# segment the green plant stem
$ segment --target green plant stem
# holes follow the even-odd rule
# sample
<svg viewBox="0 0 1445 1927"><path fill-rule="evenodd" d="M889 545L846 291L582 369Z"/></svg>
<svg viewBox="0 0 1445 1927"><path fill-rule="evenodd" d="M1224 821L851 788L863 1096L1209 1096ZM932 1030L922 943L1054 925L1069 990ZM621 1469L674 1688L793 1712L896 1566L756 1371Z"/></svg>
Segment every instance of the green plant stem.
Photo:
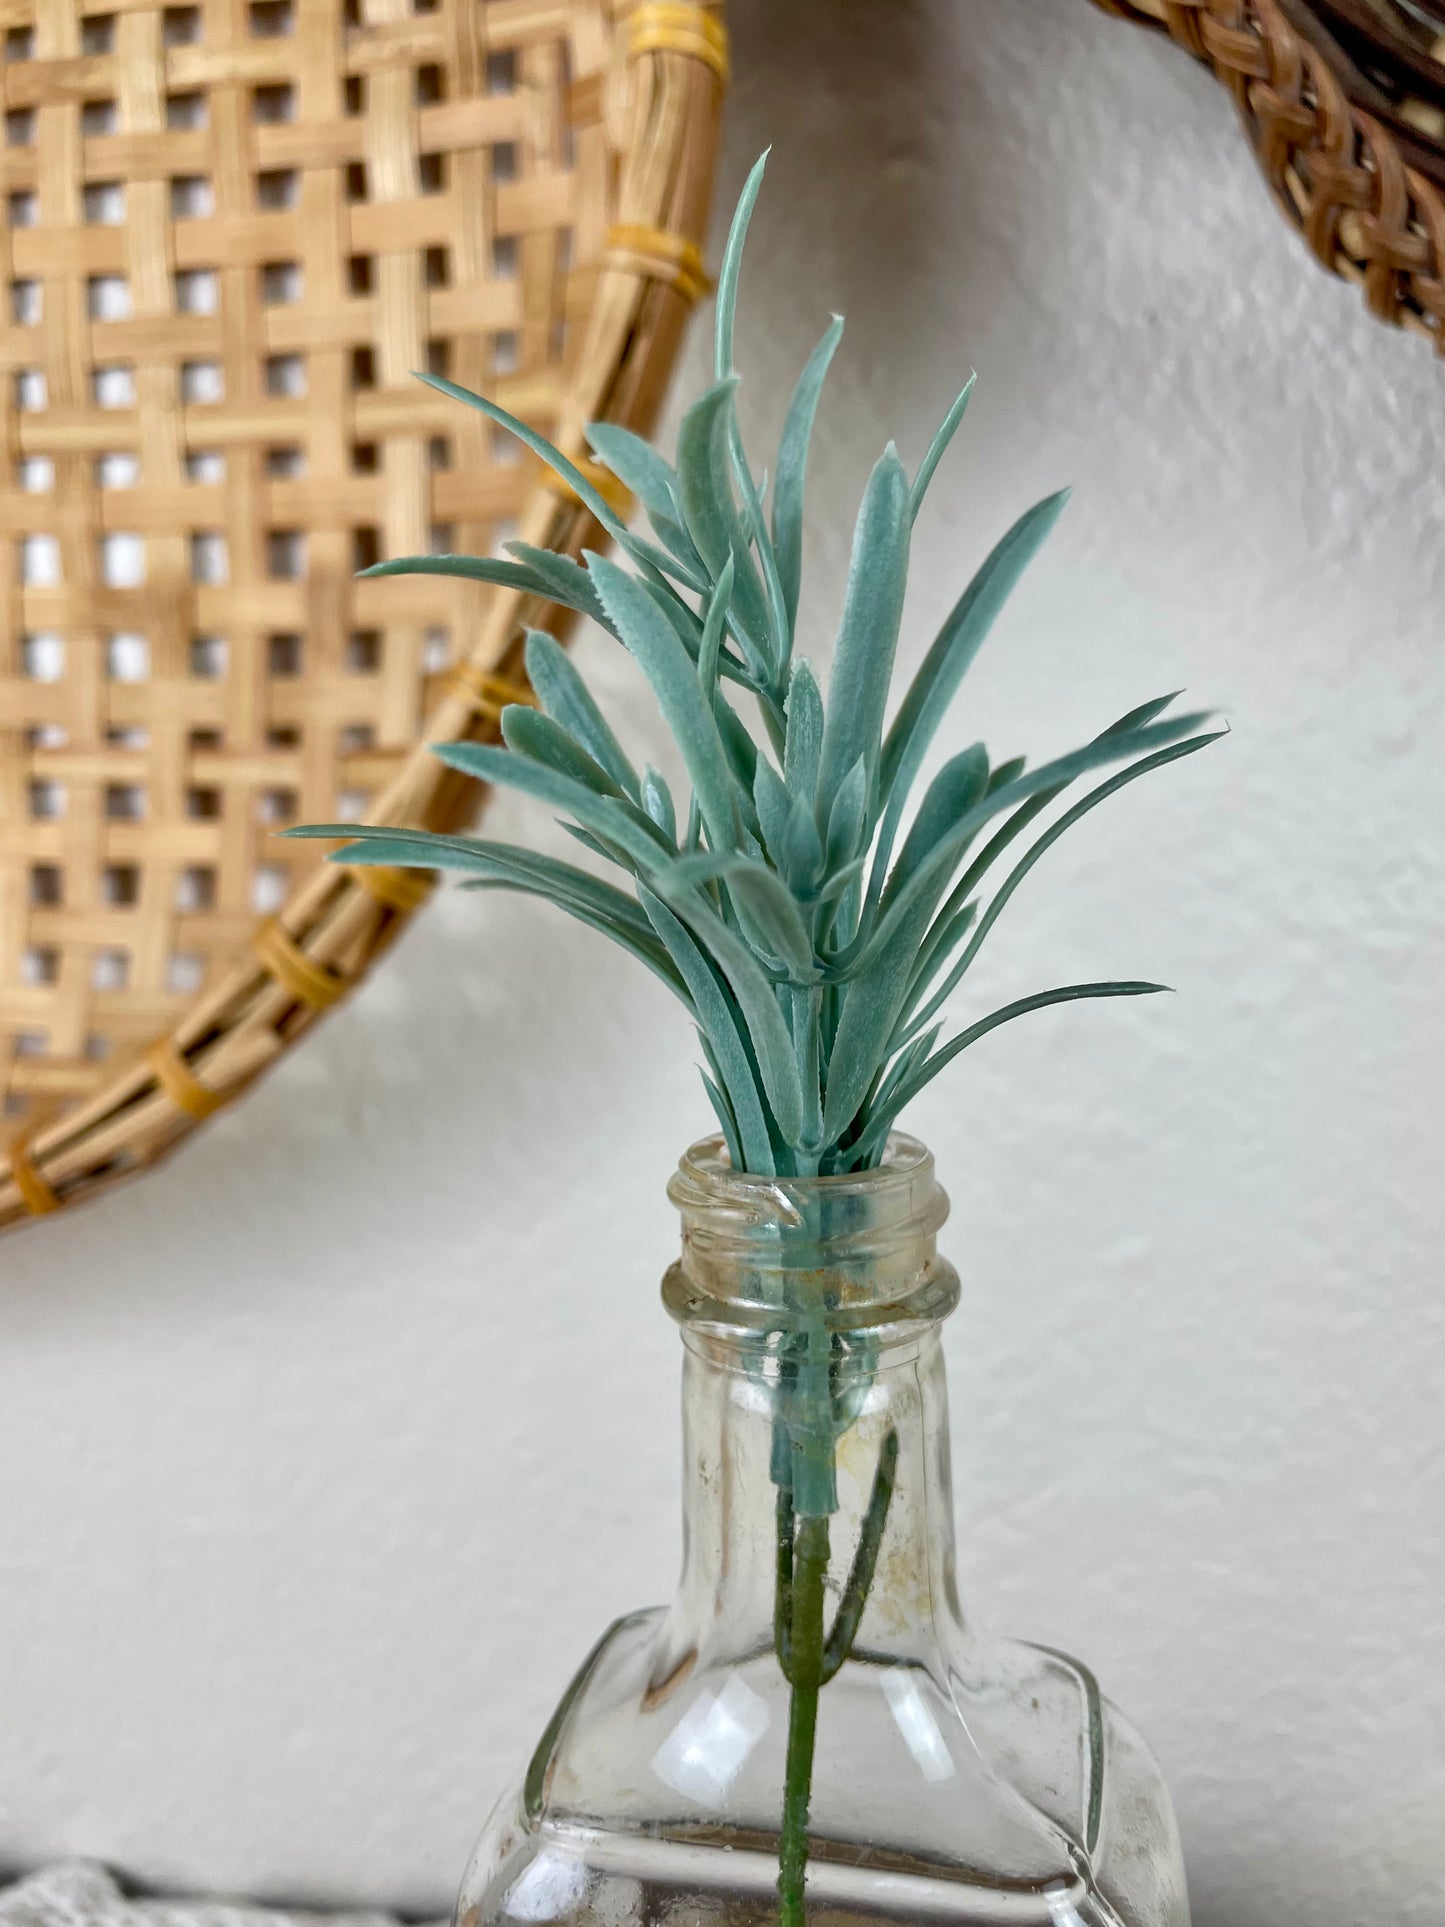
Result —
<svg viewBox="0 0 1445 1927"><path fill-rule="evenodd" d="M819 1692L823 1676L825 1583L829 1558L829 1520L825 1517L806 1517L797 1521L792 1572L791 1686L778 1888L780 1927L804 1927L804 1893L807 1858L807 1828L812 1786Z"/></svg>
<svg viewBox="0 0 1445 1927"><path fill-rule="evenodd" d="M784 1677L792 1682L792 1631L795 1518L792 1487L780 1486L777 1493L776 1512L776 1552L774 1618L775 1649Z"/></svg>
<svg viewBox="0 0 1445 1927"><path fill-rule="evenodd" d="M868 1601L895 1488L899 1450L898 1432L891 1427L884 1439L853 1563L831 1631L824 1632L825 1585L830 1553L829 1520L825 1517L797 1519L790 1487L778 1492L775 1615L775 1638L779 1664L791 1688L778 1890L780 1927L803 1927L808 1821L814 1764L819 1691L837 1674L850 1655Z"/></svg>
<svg viewBox="0 0 1445 1927"><path fill-rule="evenodd" d="M884 1439L853 1565L824 1651L823 1684L831 1680L850 1656L875 1576L877 1560L895 1486L899 1448L897 1429L890 1428Z"/></svg>

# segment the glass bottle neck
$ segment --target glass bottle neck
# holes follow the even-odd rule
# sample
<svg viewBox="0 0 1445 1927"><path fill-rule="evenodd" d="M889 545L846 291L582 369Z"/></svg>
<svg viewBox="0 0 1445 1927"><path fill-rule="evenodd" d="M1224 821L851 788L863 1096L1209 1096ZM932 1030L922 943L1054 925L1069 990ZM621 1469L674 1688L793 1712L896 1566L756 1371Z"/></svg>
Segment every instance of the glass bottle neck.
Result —
<svg viewBox="0 0 1445 1927"><path fill-rule="evenodd" d="M831 1454L836 1505L812 1528L826 1539L827 1590L834 1619L858 1610L853 1652L928 1664L963 1626L955 1570L951 1460L945 1372L938 1325L930 1324L833 1374L834 1395L845 1407ZM780 1607L779 1560L807 1517L788 1514L792 1495L779 1477L779 1405L756 1347L687 1332L684 1371L683 1571L672 1615L688 1646L736 1657L774 1641Z"/></svg>
<svg viewBox="0 0 1445 1927"><path fill-rule="evenodd" d="M817 1179L764 1179L733 1173L717 1143L693 1147L670 1188L684 1219L682 1253L664 1281L664 1299L684 1330L685 1568L672 1620L682 1655L708 1645L740 1655L787 1636L794 1568L826 1593L836 1650L926 1660L958 1625L947 1408L939 1323L957 1300L958 1280L935 1246L948 1206L924 1147L900 1136L874 1171Z"/></svg>

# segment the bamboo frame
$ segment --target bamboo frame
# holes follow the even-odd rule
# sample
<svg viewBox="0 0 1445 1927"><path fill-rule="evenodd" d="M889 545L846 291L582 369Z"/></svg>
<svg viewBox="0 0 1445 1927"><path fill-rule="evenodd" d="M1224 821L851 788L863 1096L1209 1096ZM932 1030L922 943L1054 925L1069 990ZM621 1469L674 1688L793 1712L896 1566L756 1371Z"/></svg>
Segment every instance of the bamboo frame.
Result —
<svg viewBox="0 0 1445 1927"><path fill-rule="evenodd" d="M552 608L434 577L352 582L355 560L426 548L432 523L449 523L446 545L485 551L509 517L526 540L576 553L600 528L533 463L502 465L482 421L407 379L429 353L575 450L589 418L649 426L703 277L701 253L728 47L717 7L590 0L319 0L207 0L183 9L133 1L94 24L72 0L9 0L6 93L9 276L41 283L45 317L0 330L10 392L0 409L13 466L0 491L0 541L16 554L0 626L0 1087L21 1128L0 1158L0 1227L50 1214L146 1168L246 1089L359 983L427 898L425 876L320 865L316 849L267 836L278 821L334 816L351 791L367 820L455 829L475 816L479 790L417 746L437 737L494 737L501 704L525 692L519 627L556 625ZM145 583L106 581L107 539L130 528L146 542ZM129 489L106 489L96 461L128 446L141 454ZM451 668L430 662L428 634L438 628L470 638ZM59 582L21 578L36 536L60 561ZM61 638L65 666L52 681L37 676L37 632ZM226 673L208 678L197 636L228 635ZM178 991L166 972L187 951L200 960L200 992ZM284 883L275 913L256 914L261 873ZM104 313L104 281L126 283L130 314ZM179 300L202 273L214 277L211 310ZM225 537L230 580L207 564L210 531ZM500 334L513 338L516 368L500 374L491 356ZM305 450L304 478L271 459L278 446ZM122 674L138 636L150 656L141 681ZM197 381L196 364L219 367L225 399ZM129 982L108 982L99 957L127 959ZM212 882L189 902L176 888L208 870ZM27 1028L48 1033L41 1052L16 1049ZM35 809L64 785L65 815ZM125 791L144 793L145 818L128 813ZM304 356L307 394L286 389Z"/></svg>

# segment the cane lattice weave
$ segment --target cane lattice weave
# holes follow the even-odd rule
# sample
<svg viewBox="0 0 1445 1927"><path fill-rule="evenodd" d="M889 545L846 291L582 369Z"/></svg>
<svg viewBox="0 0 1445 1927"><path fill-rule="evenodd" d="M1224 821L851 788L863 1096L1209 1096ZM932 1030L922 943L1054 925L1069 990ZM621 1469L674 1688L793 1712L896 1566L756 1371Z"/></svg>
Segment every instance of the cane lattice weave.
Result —
<svg viewBox="0 0 1445 1927"><path fill-rule="evenodd" d="M1279 0L1093 0L1106 12L1164 29L1228 86L1275 199L1322 265L1361 286L1369 309L1382 319L1428 336L1445 353L1445 154L1429 137L1419 94L1395 98L1389 126L1378 65L1367 75L1341 56L1336 6Z"/></svg>
<svg viewBox="0 0 1445 1927"><path fill-rule="evenodd" d="M241 1089L355 984L427 896L416 873L322 868L318 849L272 835L289 822L340 817L452 827L475 814L476 790L417 748L429 736L493 732L502 702L525 695L518 625L556 622L555 611L440 577L353 581L369 561L430 548L487 551L513 534L573 551L601 534L584 509L488 422L416 383L412 370L440 371L499 400L571 450L594 415L646 428L703 276L700 249L727 52L717 9L603 0L212 0L162 7L139 0L0 0L5 316L0 338L0 1224L44 1214L148 1163Z"/></svg>

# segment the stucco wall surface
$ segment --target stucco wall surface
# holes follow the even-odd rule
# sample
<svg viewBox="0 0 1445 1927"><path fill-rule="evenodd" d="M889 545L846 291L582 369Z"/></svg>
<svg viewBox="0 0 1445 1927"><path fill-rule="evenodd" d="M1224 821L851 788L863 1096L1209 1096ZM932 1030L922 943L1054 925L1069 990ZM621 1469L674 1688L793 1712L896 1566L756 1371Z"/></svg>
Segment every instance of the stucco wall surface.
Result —
<svg viewBox="0 0 1445 1927"><path fill-rule="evenodd" d="M915 1111L955 1201L950 1243L966 1285L950 1334L963 1576L978 1621L1084 1653L1153 1741L1176 1791L1201 1927L1438 1927L1445 1914L1445 1298L1440 1288L1445 645L1440 527L1445 368L1315 271L1269 205L1220 91L1176 53L1069 0L735 0L736 71L719 206L766 141L776 144L744 290L745 413L761 442L829 309L850 317L814 462L806 644L827 654L862 477L889 435L914 462L969 365L981 375L972 413L919 529L903 655L916 661L972 566L1020 507L1066 480L1077 495L984 653L940 755L979 734L1002 753L1064 749L1143 697L1184 684L1232 718L1229 743L1131 791L1070 836L1022 891L981 961L969 1013L1056 981L1146 974L1178 987L1177 998L1048 1012L984 1042ZM676 1338L655 1296L676 1233L662 1187L679 1149L707 1123L685 1022L643 972L528 902L456 896L435 908L359 1000L165 1170L95 1208L0 1243L0 1862L83 1850L153 1881L425 1908L445 1903L484 1811L602 1623L669 1590L676 1562ZM579 656L645 754L670 769L656 709L611 644L587 637ZM539 814L501 801L495 830L531 837ZM696 390L708 356L696 333L678 392Z"/></svg>

